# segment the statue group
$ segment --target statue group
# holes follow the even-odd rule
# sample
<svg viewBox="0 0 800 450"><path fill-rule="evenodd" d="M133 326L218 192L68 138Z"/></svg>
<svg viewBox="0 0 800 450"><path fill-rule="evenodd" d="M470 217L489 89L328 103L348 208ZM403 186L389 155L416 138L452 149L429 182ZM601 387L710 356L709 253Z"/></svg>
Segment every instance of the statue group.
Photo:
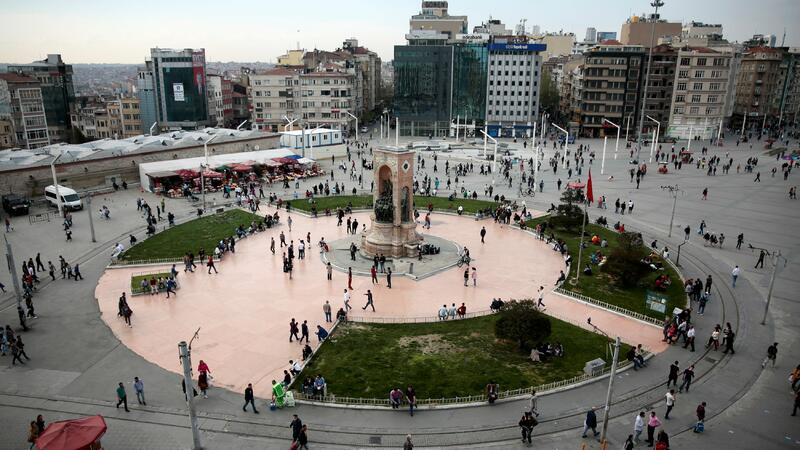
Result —
<svg viewBox="0 0 800 450"><path fill-rule="evenodd" d="M375 217L378 222L391 223L394 221L393 190L392 184L390 180L384 180L381 189L379 197L375 201L374 207Z"/></svg>

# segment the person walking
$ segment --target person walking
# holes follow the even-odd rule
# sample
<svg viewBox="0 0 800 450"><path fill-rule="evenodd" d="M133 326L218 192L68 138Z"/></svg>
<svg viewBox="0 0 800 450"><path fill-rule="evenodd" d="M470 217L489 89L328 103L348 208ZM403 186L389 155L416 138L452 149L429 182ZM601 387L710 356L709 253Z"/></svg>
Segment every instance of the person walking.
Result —
<svg viewBox="0 0 800 450"><path fill-rule="evenodd" d="M403 450L413 450L414 446L414 445L412 441L412 437L409 433L406 437L403 447Z"/></svg>
<svg viewBox="0 0 800 450"><path fill-rule="evenodd" d="M800 390L799 390L795 393L794 403L793 414L792 412L791 416L796 416L797 411L800 406Z"/></svg>
<svg viewBox="0 0 800 450"><path fill-rule="evenodd" d="M670 364L668 377L667 386L669 389L671 382L673 386L677 386L677 382L679 373L679 362L675 361L671 366Z"/></svg>
<svg viewBox="0 0 800 450"><path fill-rule="evenodd" d="M767 350L767 354L766 358L762 361L762 368L765 368L767 364L771 359L772 363L772 367L775 367L776 359L778 351L777 347L778 343L776 342L769 346Z"/></svg>
<svg viewBox="0 0 800 450"><path fill-rule="evenodd" d="M532 390L532 392L529 400L530 402L530 412L534 415L538 417L539 416L538 407L538 397L535 390Z"/></svg>
<svg viewBox="0 0 800 450"><path fill-rule="evenodd" d="M130 412L128 408L127 401L127 395L123 383L119 382L116 389L116 393L118 401L115 408L119 408L122 403L126 412Z"/></svg>
<svg viewBox="0 0 800 450"><path fill-rule="evenodd" d="M736 282L740 274L740 269L738 265L736 265L732 271L731 273L732 279L732 287L735 288L736 286Z"/></svg>
<svg viewBox="0 0 800 450"><path fill-rule="evenodd" d="M213 269L216 275L218 272L215 266L215 265L212 253L208 255L207 266L208 269L207 273L210 274L212 269Z"/></svg>
<svg viewBox="0 0 800 450"><path fill-rule="evenodd" d="M303 424L301 420L297 414L293 414L293 418L289 426L292 430L292 441L295 442L297 441L299 436L302 429Z"/></svg>
<svg viewBox="0 0 800 450"><path fill-rule="evenodd" d="M270 246L269 248L272 254L274 255L275 253L275 241L274 237L271 237Z"/></svg>
<svg viewBox="0 0 800 450"><path fill-rule="evenodd" d="M686 340L684 344L683 348L687 348L687 346L691 346L691 352L695 352L695 341L696 331L694 325L689 325L689 326L686 332Z"/></svg>
<svg viewBox="0 0 800 450"><path fill-rule="evenodd" d="M414 409L416 406L416 394L414 389L412 385L408 385L405 393L409 406L410 417L411 416L413 417L414 413Z"/></svg>
<svg viewBox="0 0 800 450"><path fill-rule="evenodd" d="M331 306L328 300L326 300L324 305L323 306L323 310L325 317L325 321L328 322L332 322L331 313Z"/></svg>
<svg viewBox="0 0 800 450"><path fill-rule="evenodd" d="M248 404L252 405L253 412L258 415L259 413L254 402L254 394L252 384L249 382L244 392L244 397L245 401L244 405L242 409L246 412Z"/></svg>
<svg viewBox="0 0 800 450"><path fill-rule="evenodd" d="M485 227L482 227L480 232L481 242L483 244L485 243L485 239L486 231Z"/></svg>
<svg viewBox="0 0 800 450"><path fill-rule="evenodd" d="M350 305L349 303L351 296L348 290L344 288L343 301L345 308L345 312L349 311L349 310L353 309Z"/></svg>
<svg viewBox="0 0 800 450"><path fill-rule="evenodd" d="M629 435L622 447L623 450L633 450L635 445L633 439L633 435Z"/></svg>
<svg viewBox="0 0 800 450"><path fill-rule="evenodd" d="M304 320L301 326L301 337L299 341L301 344L303 341L304 338L308 344L309 340L309 330L307 322L307 320Z"/></svg>
<svg viewBox="0 0 800 450"><path fill-rule="evenodd" d="M328 282L332 280L332 276L333 270L332 266L330 262L328 262L326 266L327 278Z"/></svg>
<svg viewBox="0 0 800 450"><path fill-rule="evenodd" d="M301 339L298 335L299 329L298 325L294 318L292 318L289 325L290 327L290 342L293 342L293 339L298 339L296 340L301 341Z"/></svg>
<svg viewBox="0 0 800 450"><path fill-rule="evenodd" d="M735 349L734 351L733 346L735 339L735 334L729 321L726 325L725 336L724 340L725 348L726 349L722 352L726 354L728 353L735 354Z"/></svg>
<svg viewBox="0 0 800 450"><path fill-rule="evenodd" d="M300 450L309 450L307 445L308 441L307 430L307 425L303 424L299 433L297 441L298 444L297 449Z"/></svg>
<svg viewBox="0 0 800 450"><path fill-rule="evenodd" d="M527 440L528 445L532 443L532 433L533 429L537 422L530 411L525 411L522 416L518 424L521 430L522 437L522 441L524 444Z"/></svg>
<svg viewBox="0 0 800 450"><path fill-rule="evenodd" d="M390 267L386 269L387 271L386 273L387 285L390 290L392 287L392 271Z"/></svg>
<svg viewBox="0 0 800 450"><path fill-rule="evenodd" d="M648 446L652 447L654 444L654 434L657 427L661 426L662 422L657 418L655 411L651 411L650 416L647 423L647 438Z"/></svg>
<svg viewBox="0 0 800 450"><path fill-rule="evenodd" d="M708 404L704 401L700 403L696 409L696 415L698 424L703 423L704 423L706 413L705 409L707 405Z"/></svg>
<svg viewBox="0 0 800 450"><path fill-rule="evenodd" d="M695 375L694 370L694 365L690 365L690 366L683 370L683 380L681 385L679 388L679 392L682 393L685 387L686 391L689 392L690 386L693 379Z"/></svg>
<svg viewBox="0 0 800 450"><path fill-rule="evenodd" d="M590 408L586 415L582 436L582 438L587 438L587 432L590 428L596 437L600 433L596 430L597 426L597 419L596 414L594 408Z"/></svg>
<svg viewBox="0 0 800 450"><path fill-rule="evenodd" d="M675 403L675 390L673 389L665 393L666 407L665 419L668 420L670 419L669 416L670 413L674 407Z"/></svg>
<svg viewBox="0 0 800 450"><path fill-rule="evenodd" d="M544 291L544 287L540 286L538 290L537 303L537 308L539 308L543 310L547 308L543 302Z"/></svg>
<svg viewBox="0 0 800 450"><path fill-rule="evenodd" d="M371 292L371 290L367 290L367 294L363 294L367 297L367 302L363 308L361 309L366 310L367 307L372 307L373 312L375 312L375 310L373 300L373 295Z"/></svg>
<svg viewBox="0 0 800 450"><path fill-rule="evenodd" d="M378 284L377 271L377 269L375 265L372 265L370 269L371 276L371 280L373 284Z"/></svg>
<svg viewBox="0 0 800 450"><path fill-rule="evenodd" d="M764 261L766 253L764 250L760 250L759 256L756 264L755 264L754 268L759 268L759 266L764 269Z"/></svg>
<svg viewBox="0 0 800 450"><path fill-rule="evenodd" d="M641 410L637 416L636 416L634 424L634 440L637 445L639 444L641 435L644 430L645 420L645 412Z"/></svg>
<svg viewBox="0 0 800 450"><path fill-rule="evenodd" d="M144 392L144 385L142 380L137 377L134 377L134 382L133 384L137 399L138 403L146 406L146 402Z"/></svg>

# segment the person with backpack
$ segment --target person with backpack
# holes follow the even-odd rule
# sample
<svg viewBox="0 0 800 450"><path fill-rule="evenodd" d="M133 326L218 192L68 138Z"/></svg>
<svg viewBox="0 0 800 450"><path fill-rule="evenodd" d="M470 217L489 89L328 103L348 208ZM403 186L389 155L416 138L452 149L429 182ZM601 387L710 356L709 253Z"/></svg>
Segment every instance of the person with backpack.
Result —
<svg viewBox="0 0 800 450"><path fill-rule="evenodd" d="M526 411L518 423L521 429L522 439L523 444L527 441L529 444L532 443L532 431L534 427L538 424L538 422L530 411Z"/></svg>

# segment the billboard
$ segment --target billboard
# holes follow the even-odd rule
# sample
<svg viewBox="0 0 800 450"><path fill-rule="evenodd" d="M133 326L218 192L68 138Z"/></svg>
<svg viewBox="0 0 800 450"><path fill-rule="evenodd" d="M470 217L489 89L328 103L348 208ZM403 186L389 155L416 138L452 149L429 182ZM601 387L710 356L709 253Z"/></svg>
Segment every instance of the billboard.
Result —
<svg viewBox="0 0 800 450"><path fill-rule="evenodd" d="M184 87L182 83L181 83L173 83L173 91L174 101L179 102L185 102Z"/></svg>
<svg viewBox="0 0 800 450"><path fill-rule="evenodd" d="M506 44L493 43L489 45L489 51L527 51L531 52L540 51L544 51L547 49L546 44L523 44L525 43L516 44L512 43Z"/></svg>
<svg viewBox="0 0 800 450"><path fill-rule="evenodd" d="M205 75L205 54L203 50L192 52L192 67L194 82L197 89L197 94L203 97L206 84Z"/></svg>

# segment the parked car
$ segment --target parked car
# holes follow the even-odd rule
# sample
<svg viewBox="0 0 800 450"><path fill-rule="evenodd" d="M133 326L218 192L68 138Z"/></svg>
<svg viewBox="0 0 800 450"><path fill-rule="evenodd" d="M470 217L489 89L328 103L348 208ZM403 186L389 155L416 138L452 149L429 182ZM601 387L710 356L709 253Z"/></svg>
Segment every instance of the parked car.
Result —
<svg viewBox="0 0 800 450"><path fill-rule="evenodd" d="M29 213L30 206L30 202L28 198L22 195L10 193L2 196L2 205L4 210L10 215L25 215Z"/></svg>

